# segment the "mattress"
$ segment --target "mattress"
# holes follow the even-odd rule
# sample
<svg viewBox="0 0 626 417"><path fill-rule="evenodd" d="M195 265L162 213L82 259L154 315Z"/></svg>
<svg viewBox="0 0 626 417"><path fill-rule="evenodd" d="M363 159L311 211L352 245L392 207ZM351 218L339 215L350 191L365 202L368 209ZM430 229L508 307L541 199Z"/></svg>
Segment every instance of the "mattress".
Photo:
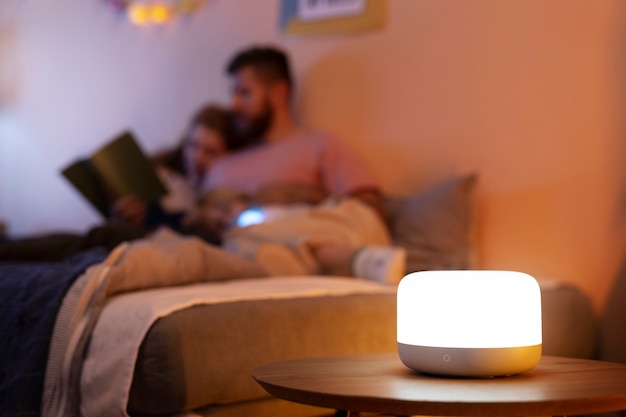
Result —
<svg viewBox="0 0 626 417"><path fill-rule="evenodd" d="M126 409L129 415L155 415L174 414L193 410L200 415L237 415L241 408L267 404L267 411L277 406L251 377L253 369L270 362L293 358L396 351L396 292L389 288L373 288L369 282L362 282L365 291L360 291L360 280L349 280L353 286L351 291L327 292L324 286L343 281L326 277L302 277L284 281L294 283L320 283L317 291L289 291L279 296L232 297L209 303L197 303L169 312L152 323L138 347ZM589 301L584 294L572 286L551 283L542 286L543 352L548 355L580 357L594 357L596 343L596 323ZM274 281L253 280L227 284L252 294L256 284L261 288ZM141 297L157 297L165 291L173 293L187 290L183 287L142 292ZM203 284L200 288L217 284Z"/></svg>
<svg viewBox="0 0 626 417"><path fill-rule="evenodd" d="M196 306L182 310L158 320L150 330L140 348L129 397L128 410L130 414L153 414L174 413L213 404L235 403L268 396L265 392L251 377L252 371L265 363L290 358L375 352L393 352L395 348L395 293L314 297L273 300L269 299Z"/></svg>
<svg viewBox="0 0 626 417"><path fill-rule="evenodd" d="M269 361L293 357L381 352L389 352L395 350L395 288L349 277L291 277L246 279L153 289L124 294L111 298L104 308L93 331L81 375L81 414L92 417L161 414L171 414L216 404L229 404L268 396L250 377L253 370Z"/></svg>

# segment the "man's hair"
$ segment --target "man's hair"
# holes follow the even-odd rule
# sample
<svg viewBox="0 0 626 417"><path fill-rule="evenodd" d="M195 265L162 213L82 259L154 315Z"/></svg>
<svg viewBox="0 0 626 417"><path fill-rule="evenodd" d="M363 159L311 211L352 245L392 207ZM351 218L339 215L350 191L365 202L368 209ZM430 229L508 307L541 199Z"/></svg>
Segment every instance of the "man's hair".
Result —
<svg viewBox="0 0 626 417"><path fill-rule="evenodd" d="M245 67L252 67L263 83L272 83L278 81L282 81L286 82L291 92L293 85L288 56L281 50L274 47L264 46L266 47L256 46L242 51L236 54L228 64L226 70L229 75L233 75Z"/></svg>

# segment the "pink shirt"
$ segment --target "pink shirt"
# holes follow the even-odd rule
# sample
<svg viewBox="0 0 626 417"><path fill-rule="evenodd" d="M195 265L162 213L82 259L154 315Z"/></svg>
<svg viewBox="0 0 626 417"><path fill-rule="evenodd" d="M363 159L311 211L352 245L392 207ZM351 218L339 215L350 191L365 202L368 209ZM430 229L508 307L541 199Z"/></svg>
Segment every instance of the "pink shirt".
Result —
<svg viewBox="0 0 626 417"><path fill-rule="evenodd" d="M293 183L317 187L332 194L346 194L361 188L380 188L349 149L339 141L327 135L302 132L287 139L274 143L262 144L252 148L239 151L221 158L213 165L203 190L225 187L233 187L252 194L263 186L274 183Z"/></svg>

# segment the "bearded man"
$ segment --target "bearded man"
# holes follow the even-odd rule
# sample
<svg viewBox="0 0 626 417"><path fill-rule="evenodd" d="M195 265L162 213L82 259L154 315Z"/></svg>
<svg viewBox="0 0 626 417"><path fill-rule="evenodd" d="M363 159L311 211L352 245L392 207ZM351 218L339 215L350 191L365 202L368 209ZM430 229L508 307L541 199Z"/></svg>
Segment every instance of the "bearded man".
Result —
<svg viewBox="0 0 626 417"><path fill-rule="evenodd" d="M231 79L231 109L234 113L236 126L250 145L245 149L224 157L212 168L205 184L205 190L227 187L253 194L263 194L264 202L283 203L315 203L328 196L350 196L364 201L384 217L381 202L381 189L353 154L342 142L327 134L308 131L297 123L292 108L294 91L293 80L287 55L276 47L252 47L236 54L227 65L226 70Z"/></svg>
<svg viewBox="0 0 626 417"><path fill-rule="evenodd" d="M218 159L210 169L206 183L206 191L233 190L247 194L267 215L263 222L246 227L236 227L225 232L224 248L254 259L273 274L327 273L354 276L397 285L404 272L406 254L402 248L393 248L381 202L381 189L347 147L330 135L310 131L297 124L292 107L293 83L287 55L275 47L252 47L236 54L225 68L232 81L231 107L237 129L249 146Z"/></svg>

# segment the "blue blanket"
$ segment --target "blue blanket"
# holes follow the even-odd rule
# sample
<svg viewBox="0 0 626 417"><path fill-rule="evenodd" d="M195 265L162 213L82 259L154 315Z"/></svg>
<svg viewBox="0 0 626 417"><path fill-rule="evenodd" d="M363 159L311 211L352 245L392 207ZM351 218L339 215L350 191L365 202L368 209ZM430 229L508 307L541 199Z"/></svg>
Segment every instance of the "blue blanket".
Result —
<svg viewBox="0 0 626 417"><path fill-rule="evenodd" d="M21 417L40 416L41 404L48 352L56 316L65 294L72 284L85 270L90 265L103 261L108 253L103 248L95 248L75 255L59 262L0 262L0 415L5 416Z"/></svg>

